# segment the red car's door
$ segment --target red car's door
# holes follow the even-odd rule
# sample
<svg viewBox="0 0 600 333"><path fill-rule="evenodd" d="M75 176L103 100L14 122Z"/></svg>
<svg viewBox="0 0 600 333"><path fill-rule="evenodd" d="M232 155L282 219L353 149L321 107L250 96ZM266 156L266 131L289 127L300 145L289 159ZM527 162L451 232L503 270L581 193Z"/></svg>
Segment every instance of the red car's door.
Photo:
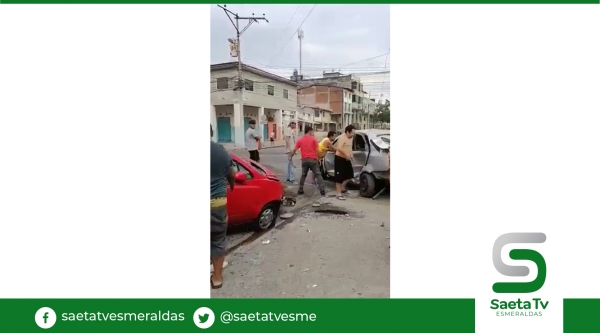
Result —
<svg viewBox="0 0 600 333"><path fill-rule="evenodd" d="M246 174L246 182L242 184L236 183L233 191L227 189L229 224L234 225L248 222L256 218L256 207L257 201L261 196L258 184L261 180L255 180L253 174L245 167L234 160L233 163L234 172L242 172Z"/></svg>

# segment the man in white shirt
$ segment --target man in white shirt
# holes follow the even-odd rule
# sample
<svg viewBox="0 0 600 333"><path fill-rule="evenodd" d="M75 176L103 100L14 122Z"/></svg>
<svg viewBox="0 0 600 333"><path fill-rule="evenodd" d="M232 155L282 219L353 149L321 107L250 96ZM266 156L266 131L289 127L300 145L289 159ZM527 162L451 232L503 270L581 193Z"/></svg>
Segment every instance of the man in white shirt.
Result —
<svg viewBox="0 0 600 333"><path fill-rule="evenodd" d="M261 138L257 133L255 129L256 124L256 120L249 120L249 127L245 133L245 147L248 151L250 155L250 159L257 162L260 162L258 147L258 143Z"/></svg>
<svg viewBox="0 0 600 333"><path fill-rule="evenodd" d="M284 131L284 136L286 151L289 157L294 148L296 143L296 135L295 131L296 127L296 123L292 121ZM292 159L290 158L288 159L287 176L286 182L295 183L295 179L293 171L294 168Z"/></svg>

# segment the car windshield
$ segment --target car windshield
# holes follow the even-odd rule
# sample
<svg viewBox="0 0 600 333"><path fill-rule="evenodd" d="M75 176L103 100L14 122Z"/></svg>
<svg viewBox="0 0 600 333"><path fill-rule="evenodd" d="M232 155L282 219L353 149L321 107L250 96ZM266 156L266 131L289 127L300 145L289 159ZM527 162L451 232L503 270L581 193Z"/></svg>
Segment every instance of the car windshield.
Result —
<svg viewBox="0 0 600 333"><path fill-rule="evenodd" d="M257 164L253 161L248 159L245 159L257 172L264 176L267 176L267 173Z"/></svg>

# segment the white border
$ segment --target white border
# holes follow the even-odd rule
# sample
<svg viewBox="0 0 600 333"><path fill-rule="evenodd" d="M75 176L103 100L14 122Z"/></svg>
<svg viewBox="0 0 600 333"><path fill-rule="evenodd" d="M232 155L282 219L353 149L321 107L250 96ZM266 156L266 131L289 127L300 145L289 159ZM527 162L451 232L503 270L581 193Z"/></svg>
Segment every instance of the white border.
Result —
<svg viewBox="0 0 600 333"><path fill-rule="evenodd" d="M597 238L600 216L600 5L520 5L484 5L412 6L392 5L392 124L398 152L394 154L394 182L391 237L392 242L391 295L396 298L476 298L477 332L562 332L562 298L567 297L600 297L600 270L593 263L599 250ZM492 284L507 279L495 271L492 261L492 246L497 237L506 232L545 232L547 243L527 247L538 249L546 259L548 270L546 285L538 292L530 295L497 295L491 291ZM510 300L519 297L539 297L552 303L542 318L496 318L488 303L495 297Z"/></svg>
<svg viewBox="0 0 600 333"><path fill-rule="evenodd" d="M5 5L0 7L0 262L1 271L0 297L124 297L209 297L209 246L207 157L209 138L209 52L209 7L205 5Z"/></svg>

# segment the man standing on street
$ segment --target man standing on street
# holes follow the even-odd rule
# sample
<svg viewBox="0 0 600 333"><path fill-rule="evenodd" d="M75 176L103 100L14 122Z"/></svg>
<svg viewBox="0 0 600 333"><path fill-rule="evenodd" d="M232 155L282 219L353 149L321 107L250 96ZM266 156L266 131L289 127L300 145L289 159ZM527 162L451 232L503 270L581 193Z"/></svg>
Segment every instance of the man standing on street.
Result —
<svg viewBox="0 0 600 333"><path fill-rule="evenodd" d="M295 131L296 127L296 123L292 121L284 131L284 136L286 151L289 157L287 169L287 174L286 181L290 183L294 183L295 179L293 171L294 167L293 162L291 157L291 153L294 148L296 144L296 135Z"/></svg>
<svg viewBox="0 0 600 333"><path fill-rule="evenodd" d="M256 125L256 120L249 120L249 127L246 131L245 136L245 147L248 151L250 155L250 159L258 163L260 162L259 151L259 142L261 138L257 133L255 129Z"/></svg>
<svg viewBox="0 0 600 333"><path fill-rule="evenodd" d="M354 125L348 125L345 129L345 133L340 136L337 140L336 149L337 147L334 163L335 177L337 197L340 200L345 200L347 199L342 195L348 191L344 188L349 180L354 178L354 172L351 160L353 155L352 150L352 145L354 130Z"/></svg>
<svg viewBox="0 0 600 333"><path fill-rule="evenodd" d="M225 262L226 248L225 240L227 228L227 184L232 192L235 184L234 172L232 166L232 161L230 156L223 146L211 140L211 154L210 158L211 170L211 183L210 187L211 201L211 260L214 272L211 276L211 288L216 289L222 288L223 282L223 278L222 274L223 268ZM211 124L211 139L213 135L213 130Z"/></svg>
<svg viewBox="0 0 600 333"><path fill-rule="evenodd" d="M318 143L314 135L313 129L309 126L305 126L305 135L297 141L295 147L291 153L289 159L291 160L298 149L300 149L302 162L302 174L299 185L298 195L304 194L303 187L309 170L311 170L317 180L321 195L324 196L325 194L323 179L321 175L318 160L317 150L318 148Z"/></svg>

